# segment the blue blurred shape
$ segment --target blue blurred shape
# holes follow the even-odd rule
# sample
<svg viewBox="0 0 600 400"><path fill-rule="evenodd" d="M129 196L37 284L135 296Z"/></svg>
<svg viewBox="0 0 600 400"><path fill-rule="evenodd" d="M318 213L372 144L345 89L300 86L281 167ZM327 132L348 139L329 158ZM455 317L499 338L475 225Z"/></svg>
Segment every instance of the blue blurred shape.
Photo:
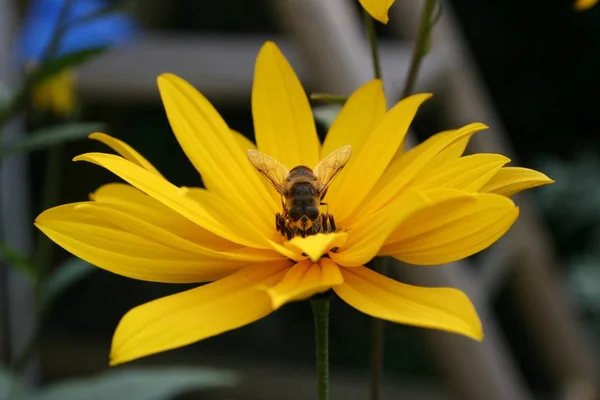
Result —
<svg viewBox="0 0 600 400"><path fill-rule="evenodd" d="M59 56L78 51L98 47L111 47L128 41L133 38L137 30L134 22L126 14L114 12L83 21L72 26L66 31L54 56ZM20 64L40 61L49 44L58 24L62 7L66 0L33 0L25 17L19 45L17 47L17 58ZM65 19L65 23L70 23L105 9L114 3L102 0L73 0Z"/></svg>

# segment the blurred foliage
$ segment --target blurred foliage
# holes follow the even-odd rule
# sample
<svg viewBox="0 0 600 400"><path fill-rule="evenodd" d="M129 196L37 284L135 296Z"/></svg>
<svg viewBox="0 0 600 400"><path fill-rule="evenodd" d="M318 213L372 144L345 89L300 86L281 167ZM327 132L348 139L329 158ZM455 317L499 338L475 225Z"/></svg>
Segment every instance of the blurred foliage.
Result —
<svg viewBox="0 0 600 400"><path fill-rule="evenodd" d="M3 144L0 148L0 158L7 155L34 151L47 148L71 141L82 139L94 132L103 130L105 124L96 122L88 122L84 123L69 123L45 127L33 132L27 134L21 139Z"/></svg>
<svg viewBox="0 0 600 400"><path fill-rule="evenodd" d="M5 371L0 370L0 399L33 400L93 400L120 399L125 397L129 400L161 400L170 399L177 395L194 390L218 389L234 385L237 381L237 377L228 372L204 368L182 367L164 367L142 368L137 367L114 370L92 377L73 379L44 387L38 390L27 389L18 379Z"/></svg>

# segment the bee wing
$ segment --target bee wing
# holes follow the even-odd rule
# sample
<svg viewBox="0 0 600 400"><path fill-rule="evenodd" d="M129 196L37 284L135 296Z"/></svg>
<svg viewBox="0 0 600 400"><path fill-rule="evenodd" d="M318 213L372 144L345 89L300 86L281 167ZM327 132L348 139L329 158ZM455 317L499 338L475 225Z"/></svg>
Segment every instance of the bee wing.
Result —
<svg viewBox="0 0 600 400"><path fill-rule="evenodd" d="M347 145L337 150L330 154L317 164L313 171L313 172L317 178L319 194L320 192L322 197L324 197L326 190L333 181L342 170L349 160L352 153L352 149L350 145Z"/></svg>
<svg viewBox="0 0 600 400"><path fill-rule="evenodd" d="M250 161L261 175L268 180L281 195L285 196L287 191L284 184L289 172L285 166L276 160L269 156L253 149L249 149L247 154Z"/></svg>

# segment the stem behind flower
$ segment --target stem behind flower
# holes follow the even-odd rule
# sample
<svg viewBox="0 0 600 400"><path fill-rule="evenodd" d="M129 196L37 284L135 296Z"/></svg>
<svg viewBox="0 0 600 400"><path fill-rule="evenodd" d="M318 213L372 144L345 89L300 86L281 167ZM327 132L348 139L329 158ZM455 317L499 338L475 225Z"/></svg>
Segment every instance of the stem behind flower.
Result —
<svg viewBox="0 0 600 400"><path fill-rule="evenodd" d="M311 299L311 303L313 311L315 328L316 352L317 379L318 389L318 400L329 400L329 344L328 340L329 320L329 315L330 297L327 295L316 295Z"/></svg>

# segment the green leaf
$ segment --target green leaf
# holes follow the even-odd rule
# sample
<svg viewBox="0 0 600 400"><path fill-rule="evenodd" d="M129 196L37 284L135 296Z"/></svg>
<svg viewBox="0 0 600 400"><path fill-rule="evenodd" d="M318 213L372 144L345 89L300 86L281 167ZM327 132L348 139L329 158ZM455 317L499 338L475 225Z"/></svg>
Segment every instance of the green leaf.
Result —
<svg viewBox="0 0 600 400"><path fill-rule="evenodd" d="M96 121L91 123L70 123L44 128L27 135L22 139L12 143L8 143L0 149L0 157L10 154L29 152L49 147L61 143L77 140L88 136L89 134L103 129L105 125Z"/></svg>
<svg viewBox="0 0 600 400"><path fill-rule="evenodd" d="M26 391L20 380L2 367L0 367L0 399L4 400L9 398L9 393L11 399L16 399L23 400L31 398L26 395Z"/></svg>
<svg viewBox="0 0 600 400"><path fill-rule="evenodd" d="M96 270L96 267L78 258L72 258L59 265L48 277L45 286L43 303L47 304L53 301L65 290L90 274Z"/></svg>
<svg viewBox="0 0 600 400"><path fill-rule="evenodd" d="M342 108L341 105L337 105L331 104L333 105L322 106L313 108L313 114L316 121L323 124L326 128L330 127Z"/></svg>
<svg viewBox="0 0 600 400"><path fill-rule="evenodd" d="M26 276L30 278L34 278L36 268L34 264L30 261L28 257L17 250L10 247L0 242L0 260L4 261L7 265L16 269L22 273Z"/></svg>
<svg viewBox="0 0 600 400"><path fill-rule="evenodd" d="M106 47L95 47L77 51L58 57L50 59L43 63L36 69L32 73L30 80L32 85L37 85L66 69L77 67L106 52L109 49Z"/></svg>
<svg viewBox="0 0 600 400"><path fill-rule="evenodd" d="M113 370L104 374L94 377L68 381L51 386L34 397L35 400L97 400L116 399L139 400L157 400L170 399L179 394L195 389L212 389L232 386L237 380L233 374L227 372L210 369L186 367L156 367L154 368L128 368Z"/></svg>

